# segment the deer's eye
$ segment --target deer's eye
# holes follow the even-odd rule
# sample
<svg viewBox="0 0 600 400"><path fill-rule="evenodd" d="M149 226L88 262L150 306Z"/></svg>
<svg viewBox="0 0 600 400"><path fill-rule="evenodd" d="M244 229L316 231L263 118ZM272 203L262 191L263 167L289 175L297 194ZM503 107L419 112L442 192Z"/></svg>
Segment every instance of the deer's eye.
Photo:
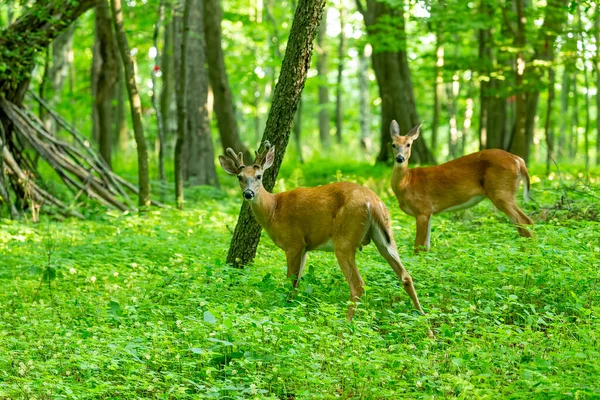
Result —
<svg viewBox="0 0 600 400"><path fill-rule="evenodd" d="M262 177L262 175L257 175L256 178L258 180L260 180Z"/></svg>
<svg viewBox="0 0 600 400"><path fill-rule="evenodd" d="M239 181L242 181L242 176L238 175L237 177Z"/></svg>
<svg viewBox="0 0 600 400"><path fill-rule="evenodd" d="M392 148L396 148L397 147L396 144L392 144Z"/></svg>
<svg viewBox="0 0 600 400"><path fill-rule="evenodd" d="M412 145L409 143L405 146L408 148Z"/></svg>

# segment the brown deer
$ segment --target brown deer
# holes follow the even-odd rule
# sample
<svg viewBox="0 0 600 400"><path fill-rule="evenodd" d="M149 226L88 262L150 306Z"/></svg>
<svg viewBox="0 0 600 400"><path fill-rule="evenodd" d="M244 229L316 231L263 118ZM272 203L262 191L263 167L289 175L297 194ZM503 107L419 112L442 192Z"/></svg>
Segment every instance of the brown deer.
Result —
<svg viewBox="0 0 600 400"><path fill-rule="evenodd" d="M516 204L516 195L520 180L524 180L524 196L527 201L530 188L530 178L523 159L508 152L498 149L489 149L464 156L440 165L420 168L408 168L408 161L410 157L413 141L419 137L421 125L416 126L405 136L401 136L398 123L394 120L390 127L394 157L394 167L392 177L392 188L402 210L416 218L417 230L415 244L415 252L428 251L430 247L431 218L433 214L449 211L454 211L471 207L487 197L499 209L507 215L516 226L519 234L525 237L532 237L531 233L523 225L533 225L533 221Z"/></svg>
<svg viewBox="0 0 600 400"><path fill-rule="evenodd" d="M294 288L297 288L306 260L307 252L315 250L334 251L340 267L350 288L351 300L355 303L348 307L347 319L351 320L354 314L356 303L363 293L364 282L360 275L355 262L355 254L357 249L373 240L378 250L400 279L415 308L424 316L411 277L400 261L396 245L393 238L388 210L375 193L367 188L353 183L341 182L310 188L300 188L276 194L269 193L263 186L262 180L263 172L271 166L274 159L275 149L266 141L262 155L257 152L255 161L250 165L245 165L241 153L237 154L229 147L225 155L218 156L221 166L227 173L237 176L244 199L249 202L253 215L276 245L285 251L287 262L287 277L293 279Z"/></svg>

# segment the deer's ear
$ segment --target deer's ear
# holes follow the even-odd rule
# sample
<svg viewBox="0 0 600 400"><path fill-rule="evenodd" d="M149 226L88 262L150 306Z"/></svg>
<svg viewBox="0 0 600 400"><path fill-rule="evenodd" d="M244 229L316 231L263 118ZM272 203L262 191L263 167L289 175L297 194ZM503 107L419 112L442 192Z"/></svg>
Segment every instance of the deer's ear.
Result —
<svg viewBox="0 0 600 400"><path fill-rule="evenodd" d="M273 165L275 152L275 146L272 146L269 150L266 156L262 166L263 170L265 170L269 168Z"/></svg>
<svg viewBox="0 0 600 400"><path fill-rule="evenodd" d="M390 134L392 139L394 139L400 135L400 129L399 125L396 120L392 120L391 124L390 125Z"/></svg>
<svg viewBox="0 0 600 400"><path fill-rule="evenodd" d="M421 128L423 123L420 123L420 124L412 128L409 132L407 136L409 136L412 140L416 140L419 136L421 131Z"/></svg>
<svg viewBox="0 0 600 400"><path fill-rule="evenodd" d="M239 169L231 158L221 155L218 157L222 168L229 174L232 175L236 175L239 173Z"/></svg>

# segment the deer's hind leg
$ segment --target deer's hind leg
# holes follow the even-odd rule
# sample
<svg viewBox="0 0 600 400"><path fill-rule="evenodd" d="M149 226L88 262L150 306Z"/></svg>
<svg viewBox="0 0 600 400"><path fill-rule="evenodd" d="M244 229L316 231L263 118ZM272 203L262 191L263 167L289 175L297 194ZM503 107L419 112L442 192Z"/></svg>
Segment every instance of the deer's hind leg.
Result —
<svg viewBox="0 0 600 400"><path fill-rule="evenodd" d="M522 211L517 204L516 199L516 193L519 183L519 179L515 175L515 178L507 177L503 179L499 179L492 184L486 185L485 190L488 197L497 208L506 214L515 225L520 236L527 237L532 237L531 232L525 228L525 225L533 225L533 220Z"/></svg>
<svg viewBox="0 0 600 400"><path fill-rule="evenodd" d="M349 286L350 290L350 300L354 303L348 306L347 320L351 320L355 312L356 304L364 292L364 282L358 270L355 260L356 250L363 242L367 233L367 216L366 211L352 209L352 207L343 207L338 213L334 221L333 241L334 245L334 251L340 267Z"/></svg>

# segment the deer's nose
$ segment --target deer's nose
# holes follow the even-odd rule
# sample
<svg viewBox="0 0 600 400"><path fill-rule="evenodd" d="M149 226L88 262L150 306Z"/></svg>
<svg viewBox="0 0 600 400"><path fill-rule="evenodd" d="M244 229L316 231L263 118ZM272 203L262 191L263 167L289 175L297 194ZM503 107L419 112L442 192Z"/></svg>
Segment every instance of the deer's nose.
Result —
<svg viewBox="0 0 600 400"><path fill-rule="evenodd" d="M404 163L406 159L405 158L404 156L400 155L399 154L396 158L396 161L399 163Z"/></svg>
<svg viewBox="0 0 600 400"><path fill-rule="evenodd" d="M255 194L253 191L249 190L245 190L243 193L244 198L248 200L250 200L254 198Z"/></svg>

